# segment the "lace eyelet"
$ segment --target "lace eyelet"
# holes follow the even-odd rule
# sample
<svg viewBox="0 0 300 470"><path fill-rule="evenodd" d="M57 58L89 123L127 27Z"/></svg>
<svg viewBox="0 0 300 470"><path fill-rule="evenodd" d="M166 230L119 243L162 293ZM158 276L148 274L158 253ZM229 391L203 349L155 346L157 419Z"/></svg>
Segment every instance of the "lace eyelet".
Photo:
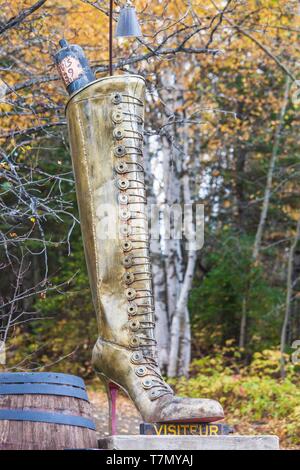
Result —
<svg viewBox="0 0 300 470"><path fill-rule="evenodd" d="M125 257L124 257L123 261L123 265L126 267L131 267L133 264L133 260L131 256L127 256Z"/></svg>
<svg viewBox="0 0 300 470"><path fill-rule="evenodd" d="M130 339L130 346L134 347L138 347L140 345L140 341L138 337L134 336L133 335Z"/></svg>
<svg viewBox="0 0 300 470"><path fill-rule="evenodd" d="M127 225L121 225L119 229L120 230L120 234L124 236L127 236L131 234L131 227Z"/></svg>
<svg viewBox="0 0 300 470"><path fill-rule="evenodd" d="M128 298L126 299L132 300L136 298L136 293L135 289L131 288L129 288L125 290L125 296Z"/></svg>
<svg viewBox="0 0 300 470"><path fill-rule="evenodd" d="M125 209L124 209L120 211L119 215L122 220L129 220L131 216L131 215L130 211L129 211Z"/></svg>
<svg viewBox="0 0 300 470"><path fill-rule="evenodd" d="M130 284L134 282L134 274L129 272L128 272L124 274L123 279L126 284Z"/></svg>
<svg viewBox="0 0 300 470"><path fill-rule="evenodd" d="M120 204L127 204L128 202L128 196L126 194L120 193L118 196L118 200Z"/></svg>
<svg viewBox="0 0 300 470"><path fill-rule="evenodd" d="M152 380L150 379L146 379L142 381L142 385L145 389L149 389L152 388L153 384Z"/></svg>
<svg viewBox="0 0 300 470"><path fill-rule="evenodd" d="M124 190L128 189L129 185L129 180L125 179L119 179L117 180L117 184L119 188L119 189Z"/></svg>
<svg viewBox="0 0 300 470"><path fill-rule="evenodd" d="M136 364L140 363L140 362L143 358L143 356L141 352L137 351L136 351L132 353L131 358L131 362L132 362Z"/></svg>
<svg viewBox="0 0 300 470"><path fill-rule="evenodd" d="M113 132L113 136L116 140L120 140L123 139L124 135L123 131L121 129L116 128L116 130L115 128Z"/></svg>
<svg viewBox="0 0 300 470"><path fill-rule="evenodd" d="M124 162L120 162L115 165L115 169L117 173L121 173L121 174L126 172L128 169L128 167L126 163Z"/></svg>
<svg viewBox="0 0 300 470"><path fill-rule="evenodd" d="M137 314L137 305L133 302L129 304L127 308L127 311L129 315L133 316Z"/></svg>
<svg viewBox="0 0 300 470"><path fill-rule="evenodd" d="M132 248L132 244L129 240L125 240L127 241L122 242L122 246L123 250L124 251L126 252L131 250Z"/></svg>
<svg viewBox="0 0 300 470"><path fill-rule="evenodd" d="M142 366L140 366L135 368L135 372L137 376L142 377L146 375L147 374L147 370L146 367Z"/></svg>
<svg viewBox="0 0 300 470"><path fill-rule="evenodd" d="M125 155L126 153L126 147L123 145L119 145L114 148L114 155L117 157L121 157Z"/></svg>
<svg viewBox="0 0 300 470"><path fill-rule="evenodd" d="M161 392L159 391L160 390L154 389L150 391L149 396L150 394L150 399L153 400L157 398L161 395Z"/></svg>
<svg viewBox="0 0 300 470"><path fill-rule="evenodd" d="M130 320L129 324L129 328L133 331L137 331L140 327L140 322L137 320Z"/></svg>
<svg viewBox="0 0 300 470"><path fill-rule="evenodd" d="M122 99L122 95L119 93L115 93L112 98L113 105L114 104L116 104L117 105L121 103Z"/></svg>
<svg viewBox="0 0 300 470"><path fill-rule="evenodd" d="M117 124L122 122L123 120L123 115L122 111L118 110L119 111L114 111L112 114L112 119L114 123L118 123Z"/></svg>

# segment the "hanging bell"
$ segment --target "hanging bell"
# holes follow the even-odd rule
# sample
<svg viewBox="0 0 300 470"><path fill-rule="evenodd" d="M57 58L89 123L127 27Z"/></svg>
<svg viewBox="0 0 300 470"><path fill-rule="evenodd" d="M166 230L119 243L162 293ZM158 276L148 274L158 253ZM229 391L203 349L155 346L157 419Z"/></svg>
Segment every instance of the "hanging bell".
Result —
<svg viewBox="0 0 300 470"><path fill-rule="evenodd" d="M134 6L128 1L125 6L121 8L115 34L116 37L141 37L142 35L141 29L138 21L136 11Z"/></svg>

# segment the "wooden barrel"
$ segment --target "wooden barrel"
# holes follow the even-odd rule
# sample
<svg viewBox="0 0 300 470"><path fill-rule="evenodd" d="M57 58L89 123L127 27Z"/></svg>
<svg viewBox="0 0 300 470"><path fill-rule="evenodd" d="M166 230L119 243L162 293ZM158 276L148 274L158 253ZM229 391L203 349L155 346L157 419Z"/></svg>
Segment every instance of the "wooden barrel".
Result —
<svg viewBox="0 0 300 470"><path fill-rule="evenodd" d="M17 450L26 449L30 450L92 448L97 448L95 425L92 418L91 407L88 399L84 382L81 378L71 375L59 373L0 373L0 450L13 449Z"/></svg>

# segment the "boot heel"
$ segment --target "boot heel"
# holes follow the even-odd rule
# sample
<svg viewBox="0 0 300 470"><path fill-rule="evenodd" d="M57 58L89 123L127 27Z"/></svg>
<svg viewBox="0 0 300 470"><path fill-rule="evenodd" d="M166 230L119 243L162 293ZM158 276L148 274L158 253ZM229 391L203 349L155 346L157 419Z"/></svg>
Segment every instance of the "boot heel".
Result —
<svg viewBox="0 0 300 470"><path fill-rule="evenodd" d="M117 431L117 419L116 406L117 396L119 388L119 386L112 382L107 378L103 376L99 375L99 377L102 382L105 386L108 400L109 408L109 434L112 435L116 435Z"/></svg>

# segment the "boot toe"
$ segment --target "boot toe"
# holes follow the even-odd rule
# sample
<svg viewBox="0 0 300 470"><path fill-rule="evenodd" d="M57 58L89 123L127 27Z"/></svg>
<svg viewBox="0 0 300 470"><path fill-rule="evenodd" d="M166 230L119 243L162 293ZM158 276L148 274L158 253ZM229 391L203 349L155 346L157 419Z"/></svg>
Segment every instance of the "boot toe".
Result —
<svg viewBox="0 0 300 470"><path fill-rule="evenodd" d="M224 417L224 412L222 406L218 401L210 399L201 399L179 398L175 397L168 405L163 408L162 413L163 417L162 421L183 422L211 422L223 419Z"/></svg>

